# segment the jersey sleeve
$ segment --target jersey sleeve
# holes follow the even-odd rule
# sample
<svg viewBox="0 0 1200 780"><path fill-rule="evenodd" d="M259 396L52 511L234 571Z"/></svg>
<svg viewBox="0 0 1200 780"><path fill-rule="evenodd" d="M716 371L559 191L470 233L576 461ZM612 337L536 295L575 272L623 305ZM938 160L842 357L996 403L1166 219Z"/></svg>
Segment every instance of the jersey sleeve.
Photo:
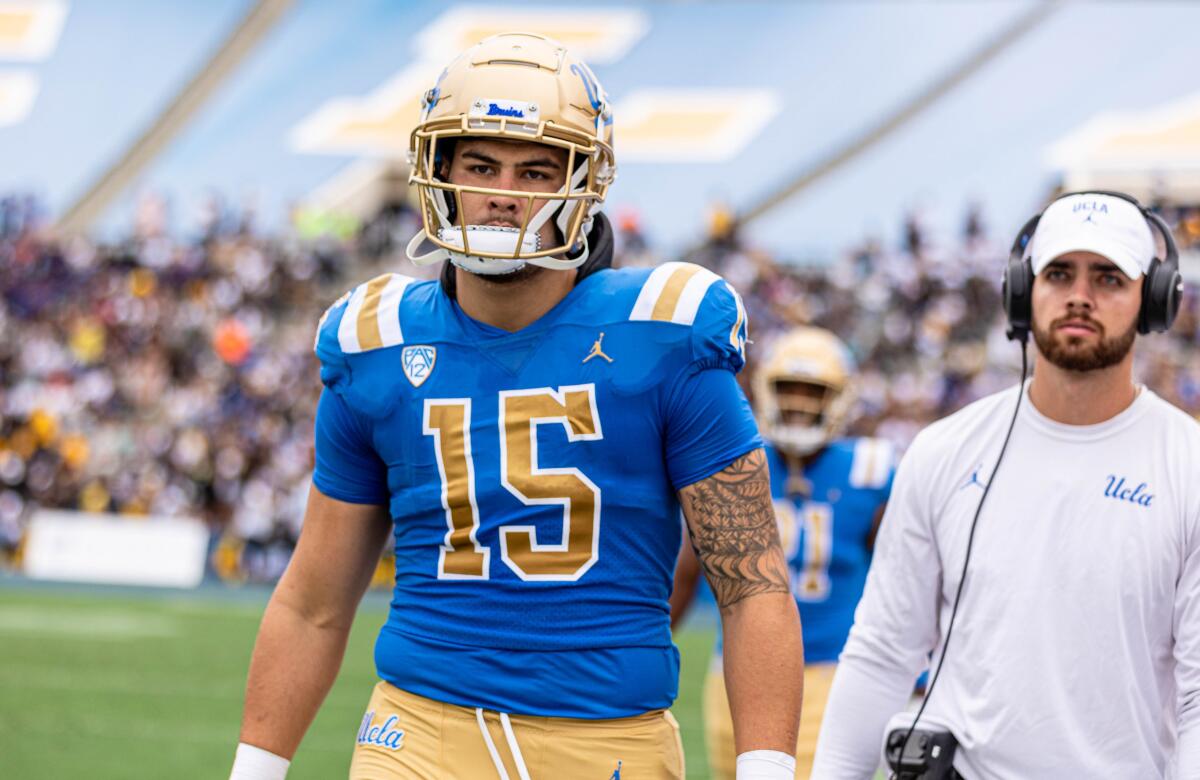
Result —
<svg viewBox="0 0 1200 780"><path fill-rule="evenodd" d="M668 262L656 267L644 281L630 315L630 320L662 323L667 327L687 328L682 359L672 358L663 411L666 460L670 479L677 490L720 471L737 458L763 445L748 403L734 376L744 366L747 326L744 307L738 294L718 275L698 265L682 262Z"/></svg>
<svg viewBox="0 0 1200 780"><path fill-rule="evenodd" d="M320 373L322 385L339 393L349 384L350 378L349 364L340 344L338 334L342 321L345 316L353 290L343 295L329 307L319 320L314 346L314 350L320 362Z"/></svg>
<svg viewBox="0 0 1200 780"><path fill-rule="evenodd" d="M320 379L325 388L318 405L315 429L316 461L313 480L316 488L329 497L350 503L384 505L389 501L386 466L379 457L372 441L369 418L377 412L369 381L361 381L369 376L361 354L390 343L390 332L380 326L385 317L396 320L395 331L399 330L397 309L403 284L393 293L395 275L385 275L359 285L336 300L319 320L314 347L320 363ZM354 387L354 367L359 370L361 387Z"/></svg>
<svg viewBox="0 0 1200 780"><path fill-rule="evenodd" d="M669 262L656 267L642 284L629 317L632 321L669 323L689 328L690 370L720 368L736 373L744 366L747 325L744 305L732 287L717 274L698 265L682 262Z"/></svg>
<svg viewBox="0 0 1200 780"><path fill-rule="evenodd" d="M320 492L331 498L349 503L383 505L388 503L387 469L374 448L367 425L357 416L341 396L327 389L322 392L318 405L315 426L315 464L313 482Z"/></svg>
<svg viewBox="0 0 1200 780"><path fill-rule="evenodd" d="M321 378L324 385L342 394L352 381L351 358L402 344L404 340L400 309L406 289L414 280L401 274L385 273L357 286L337 300L321 318L314 347L321 364ZM369 395L369 391L364 389L363 395Z"/></svg>
<svg viewBox="0 0 1200 780"><path fill-rule="evenodd" d="M684 374L667 401L665 451L668 471L673 487L678 490L718 472L746 453L763 446L749 403L731 372L715 367Z"/></svg>
<svg viewBox="0 0 1200 780"><path fill-rule="evenodd" d="M736 374L745 366L745 346L748 336L748 323L743 302L732 286L719 276L712 274L713 279L700 302L692 329L693 366L698 369L721 368Z"/></svg>

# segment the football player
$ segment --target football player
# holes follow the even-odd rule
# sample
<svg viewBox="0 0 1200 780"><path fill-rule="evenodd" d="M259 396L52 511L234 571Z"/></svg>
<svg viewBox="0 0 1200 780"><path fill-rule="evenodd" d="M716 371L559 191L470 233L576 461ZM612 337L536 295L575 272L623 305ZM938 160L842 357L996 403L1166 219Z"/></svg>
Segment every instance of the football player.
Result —
<svg viewBox="0 0 1200 780"><path fill-rule="evenodd" d="M844 344L828 330L802 326L776 340L754 377L754 399L761 429L769 444L767 452L776 515L791 576L792 590L801 613L805 661L804 704L796 752L798 777L807 779L835 663L852 625L855 608L864 588L872 543L891 485L894 457L891 444L875 438L841 438L852 399L853 360ZM733 780L736 752L729 705L725 690L720 638L704 686L705 728L710 767L716 779ZM685 544L681 551L672 601L672 623L677 626L692 600L701 565L692 546Z"/></svg>
<svg viewBox="0 0 1200 780"><path fill-rule="evenodd" d="M351 778L683 778L679 730L668 710L676 694L679 656L670 639L668 597L680 534L680 506L724 616L727 675L742 778L791 778L802 681L799 623L770 502L767 464L752 415L734 377L743 364L747 328L741 299L720 277L695 265L671 262L653 269L611 270L612 230L599 208L615 175L611 111L604 91L588 67L551 39L516 33L490 37L453 61L426 95L412 142L412 171L425 227L408 248L416 264L446 263L440 280L423 282L388 273L354 288L324 315L316 341L324 390L317 415L315 483L295 557L267 607L251 663L235 777L281 777L335 676L355 609L388 534L397 560L394 599L375 648L379 682L363 715L350 771Z"/></svg>

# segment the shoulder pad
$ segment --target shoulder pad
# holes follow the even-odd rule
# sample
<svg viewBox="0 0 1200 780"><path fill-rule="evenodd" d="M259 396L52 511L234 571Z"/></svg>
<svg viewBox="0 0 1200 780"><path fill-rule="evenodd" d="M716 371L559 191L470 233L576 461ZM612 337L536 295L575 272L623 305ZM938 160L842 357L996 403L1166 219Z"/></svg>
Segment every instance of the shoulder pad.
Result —
<svg viewBox="0 0 1200 780"><path fill-rule="evenodd" d="M415 280L403 275L391 273L381 275L358 286L338 299L323 315L319 324L316 348L320 356L323 343L336 338L336 350L347 355L403 344L403 336L399 310L405 288ZM334 348L334 343L328 343L327 347Z"/></svg>
<svg viewBox="0 0 1200 780"><path fill-rule="evenodd" d="M629 318L634 321L659 321L690 325L694 323L701 302L710 287L721 279L718 275L698 265L684 262L669 262L656 267L644 281Z"/></svg>
<svg viewBox="0 0 1200 780"><path fill-rule="evenodd" d="M332 388L346 378L346 356L402 344L403 338L399 309L405 288L415 280L407 276L389 273L381 275L356 287L343 295L328 308L319 321L314 349L322 364L322 381Z"/></svg>
<svg viewBox="0 0 1200 780"><path fill-rule="evenodd" d="M895 467L895 452L891 442L883 439L863 437L854 441L849 480L850 487L869 489L877 489L885 487L890 480Z"/></svg>
<svg viewBox="0 0 1200 780"><path fill-rule="evenodd" d="M670 322L691 327L694 358L704 367L725 367L736 372L744 365L747 334L747 319L741 298L727 282L718 275L697 265L683 262L670 262L657 267L646 279L630 314L630 320Z"/></svg>

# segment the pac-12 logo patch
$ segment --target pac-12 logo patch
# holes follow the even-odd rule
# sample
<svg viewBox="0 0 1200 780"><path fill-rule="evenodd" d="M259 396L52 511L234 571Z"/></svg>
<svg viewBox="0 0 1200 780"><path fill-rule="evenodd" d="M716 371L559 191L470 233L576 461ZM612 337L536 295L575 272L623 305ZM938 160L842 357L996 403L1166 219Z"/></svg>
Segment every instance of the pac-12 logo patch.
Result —
<svg viewBox="0 0 1200 780"><path fill-rule="evenodd" d="M428 345L405 346L401 354L403 371L414 387L418 387L422 385L432 372L436 361L436 348Z"/></svg>

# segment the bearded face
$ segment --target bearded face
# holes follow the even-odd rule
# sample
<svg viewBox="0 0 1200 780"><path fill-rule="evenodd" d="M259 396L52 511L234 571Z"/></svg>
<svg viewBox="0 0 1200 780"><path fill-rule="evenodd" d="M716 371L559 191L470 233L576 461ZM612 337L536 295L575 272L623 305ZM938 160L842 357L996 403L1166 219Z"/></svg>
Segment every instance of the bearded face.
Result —
<svg viewBox="0 0 1200 780"><path fill-rule="evenodd" d="M1091 252L1071 252L1054 259L1038 275L1033 286L1033 335L1040 353L1052 365L1068 371L1085 372L1100 370L1119 364L1129 356L1136 334L1136 324L1141 301L1141 279L1130 279L1105 257Z"/></svg>
<svg viewBox="0 0 1200 780"><path fill-rule="evenodd" d="M1044 329L1035 321L1033 325L1033 334L1037 347L1050 363L1065 370L1080 372L1086 372L1107 368L1123 361L1133 346L1136 335L1136 323L1117 334L1110 336L1103 325L1086 313L1066 315L1053 321ZM1075 331L1091 329L1096 338L1088 339Z"/></svg>

